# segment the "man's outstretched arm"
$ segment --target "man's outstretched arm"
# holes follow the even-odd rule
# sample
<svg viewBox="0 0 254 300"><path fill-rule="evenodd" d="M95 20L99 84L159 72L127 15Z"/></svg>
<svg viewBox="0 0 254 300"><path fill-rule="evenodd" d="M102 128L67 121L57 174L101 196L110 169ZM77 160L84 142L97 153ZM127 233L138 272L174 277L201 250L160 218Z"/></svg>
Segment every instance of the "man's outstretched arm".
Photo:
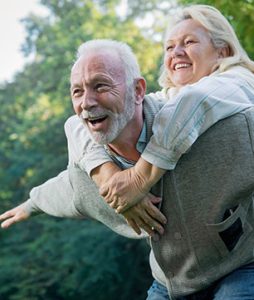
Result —
<svg viewBox="0 0 254 300"><path fill-rule="evenodd" d="M71 184L69 178L69 173L67 169L55 177L47 181L43 184L39 186L32 189L30 193L30 198L23 203L12 209L7 211L0 215L1 227L3 228L7 228L16 223L23 221L27 219L35 213L43 212L50 215L57 217L78 218L84 218L84 216L79 213L75 207L73 198L74 196L74 192Z"/></svg>

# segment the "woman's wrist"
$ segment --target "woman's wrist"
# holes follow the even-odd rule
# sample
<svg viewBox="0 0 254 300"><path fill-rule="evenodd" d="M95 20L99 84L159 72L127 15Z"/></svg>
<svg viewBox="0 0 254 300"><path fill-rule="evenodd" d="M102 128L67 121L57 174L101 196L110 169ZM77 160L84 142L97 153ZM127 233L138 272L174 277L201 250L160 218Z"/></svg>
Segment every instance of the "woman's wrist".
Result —
<svg viewBox="0 0 254 300"><path fill-rule="evenodd" d="M113 175L121 170L115 163L111 162L107 162L97 167L91 171L91 176L93 180L96 184L99 187L106 183Z"/></svg>
<svg viewBox="0 0 254 300"><path fill-rule="evenodd" d="M134 167L134 170L137 176L140 178L141 186L142 191L146 192L150 190L153 185L158 182L161 177L163 176L166 171L165 169L162 169L154 165L153 165L146 161L141 157L138 161Z"/></svg>

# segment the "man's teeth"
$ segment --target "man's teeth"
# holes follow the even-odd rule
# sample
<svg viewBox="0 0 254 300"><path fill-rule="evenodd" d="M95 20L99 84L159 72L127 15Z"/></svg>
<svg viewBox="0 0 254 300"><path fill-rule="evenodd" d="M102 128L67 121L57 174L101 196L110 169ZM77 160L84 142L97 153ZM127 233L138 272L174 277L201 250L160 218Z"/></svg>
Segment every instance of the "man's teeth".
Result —
<svg viewBox="0 0 254 300"><path fill-rule="evenodd" d="M94 121L105 118L105 116L100 116L98 117L89 117L88 120L90 121Z"/></svg>
<svg viewBox="0 0 254 300"><path fill-rule="evenodd" d="M186 68L190 66L191 64L184 63L180 63L175 65L175 70L177 70L181 68Z"/></svg>
<svg viewBox="0 0 254 300"><path fill-rule="evenodd" d="M94 121L104 119L108 116L106 115L99 115L95 116L89 115L91 116L87 115L86 118L88 121Z"/></svg>
<svg viewBox="0 0 254 300"><path fill-rule="evenodd" d="M100 122L101 122L106 119L107 116L102 116L98 117L92 117L88 118L88 121L92 123L93 124Z"/></svg>

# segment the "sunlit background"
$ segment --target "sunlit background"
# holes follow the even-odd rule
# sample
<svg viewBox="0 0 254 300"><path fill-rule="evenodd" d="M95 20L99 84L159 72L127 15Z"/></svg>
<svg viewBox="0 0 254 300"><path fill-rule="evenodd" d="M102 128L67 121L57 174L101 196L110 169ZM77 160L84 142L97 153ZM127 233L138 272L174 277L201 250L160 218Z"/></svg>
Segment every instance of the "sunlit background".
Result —
<svg viewBox="0 0 254 300"><path fill-rule="evenodd" d="M25 36L24 28L20 20L25 17L30 13L34 13L38 14L43 15L47 14L47 10L39 4L37 0L0 0L0 39L1 43L0 58L0 81L10 80L15 72L21 70L25 62L25 59L20 51L21 45L24 40Z"/></svg>

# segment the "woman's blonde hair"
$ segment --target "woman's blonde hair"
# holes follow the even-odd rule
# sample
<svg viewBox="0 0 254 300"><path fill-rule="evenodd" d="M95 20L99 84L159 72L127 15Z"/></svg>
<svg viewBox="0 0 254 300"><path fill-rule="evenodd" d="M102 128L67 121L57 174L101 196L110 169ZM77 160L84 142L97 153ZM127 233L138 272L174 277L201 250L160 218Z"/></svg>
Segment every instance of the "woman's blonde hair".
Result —
<svg viewBox="0 0 254 300"><path fill-rule="evenodd" d="M229 47L229 56L224 58L220 59L218 63L218 68L219 72L223 72L233 66L237 65L242 66L248 69L252 72L254 72L254 63L249 57L245 51L242 47L236 35L234 30L226 18L221 14L219 10L211 6L205 5L191 5L180 9L175 15L171 18L167 28L165 37L167 38L168 34L173 27L180 22L187 19L192 19L199 22L209 33L211 37L212 42L215 48L220 48ZM164 65L163 65L161 70L161 74L159 78L159 84L164 88L174 87L174 85L168 77L168 73Z"/></svg>

